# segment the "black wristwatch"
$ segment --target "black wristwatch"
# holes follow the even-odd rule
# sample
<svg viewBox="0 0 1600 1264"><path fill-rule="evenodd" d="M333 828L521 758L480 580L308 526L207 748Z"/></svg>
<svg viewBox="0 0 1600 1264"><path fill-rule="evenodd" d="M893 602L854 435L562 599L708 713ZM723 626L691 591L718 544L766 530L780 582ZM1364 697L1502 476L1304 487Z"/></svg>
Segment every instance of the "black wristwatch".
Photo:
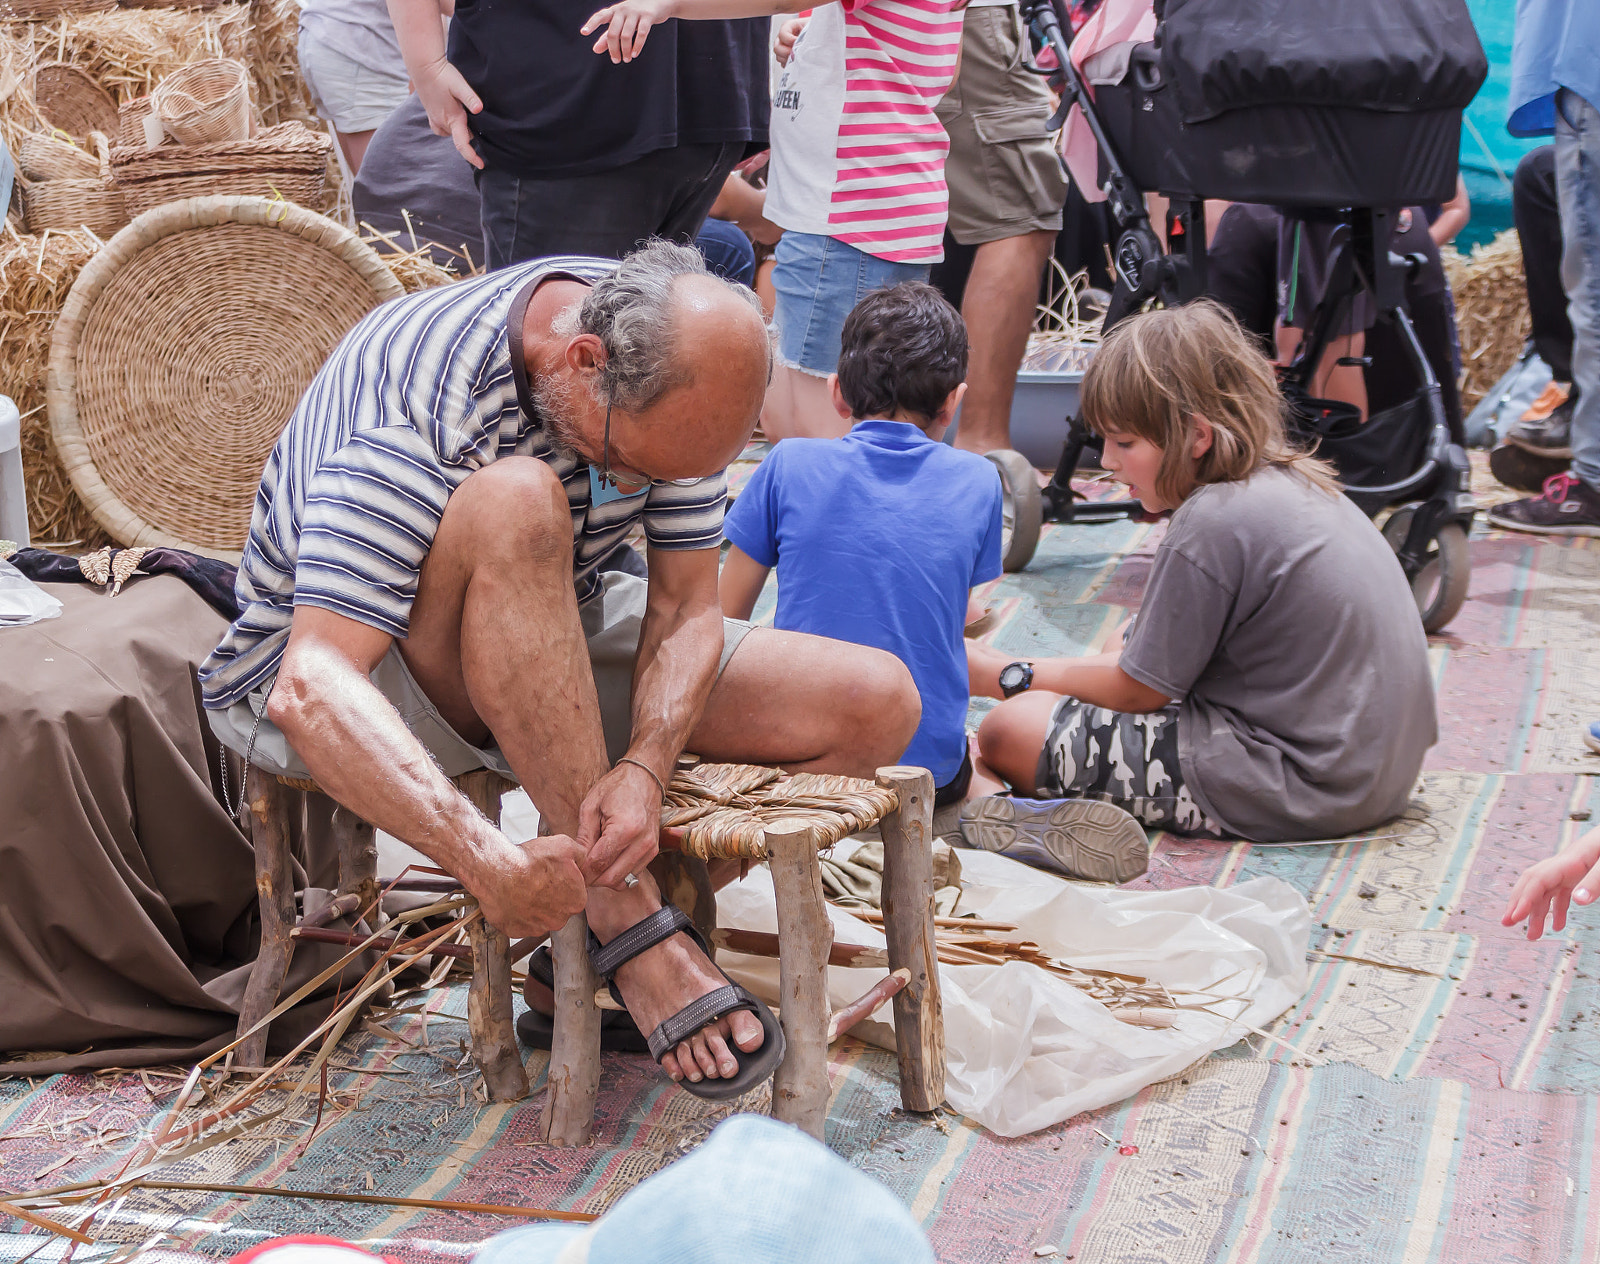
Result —
<svg viewBox="0 0 1600 1264"><path fill-rule="evenodd" d="M1012 662L1001 670L998 678L1003 697L1008 699L1029 689L1033 681L1034 673L1033 665L1029 662Z"/></svg>

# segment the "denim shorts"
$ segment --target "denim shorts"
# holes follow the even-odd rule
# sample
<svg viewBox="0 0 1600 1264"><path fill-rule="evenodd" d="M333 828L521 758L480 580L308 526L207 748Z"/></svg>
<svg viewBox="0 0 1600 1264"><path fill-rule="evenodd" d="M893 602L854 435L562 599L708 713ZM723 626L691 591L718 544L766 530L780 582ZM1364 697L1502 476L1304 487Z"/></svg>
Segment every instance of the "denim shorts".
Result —
<svg viewBox="0 0 1600 1264"><path fill-rule="evenodd" d="M891 262L871 255L832 237L787 231L777 243L772 281L776 294L773 322L777 329L779 361L818 377L835 372L840 355L843 323L858 301L869 293L908 280L927 281L930 265Z"/></svg>

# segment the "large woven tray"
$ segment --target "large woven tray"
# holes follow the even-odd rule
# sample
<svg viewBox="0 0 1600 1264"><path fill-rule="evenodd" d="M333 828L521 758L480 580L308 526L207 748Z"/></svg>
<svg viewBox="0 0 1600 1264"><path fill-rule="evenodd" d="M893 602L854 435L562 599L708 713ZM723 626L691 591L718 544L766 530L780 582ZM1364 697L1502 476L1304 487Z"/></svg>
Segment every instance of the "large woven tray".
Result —
<svg viewBox="0 0 1600 1264"><path fill-rule="evenodd" d="M223 195L277 197L304 205L318 205L324 190L331 138L293 121L265 130L250 140L190 146L166 144L150 150L142 144L118 144L109 155L114 179L131 214L139 214L157 205L196 196ZM126 110L123 119L124 138L129 128Z"/></svg>
<svg viewBox="0 0 1600 1264"><path fill-rule="evenodd" d="M244 545L262 466L278 434L315 372L351 325L378 303L400 295L403 288L380 258L341 225L302 208L262 198L210 197L168 204L137 217L84 267L66 300L52 337L46 396L52 433L62 464L89 511L114 539L126 545L172 545L235 561Z"/></svg>

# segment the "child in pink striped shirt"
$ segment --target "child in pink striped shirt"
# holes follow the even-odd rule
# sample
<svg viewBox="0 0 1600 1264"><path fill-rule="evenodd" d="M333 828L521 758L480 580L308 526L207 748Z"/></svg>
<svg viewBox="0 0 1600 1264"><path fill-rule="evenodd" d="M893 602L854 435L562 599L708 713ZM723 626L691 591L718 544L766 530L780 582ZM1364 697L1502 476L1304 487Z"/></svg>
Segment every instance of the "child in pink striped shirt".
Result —
<svg viewBox="0 0 1600 1264"><path fill-rule="evenodd" d="M776 247L774 275L779 362L763 413L763 429L771 440L798 434L835 436L849 428L832 406L826 381L837 365L844 319L864 294L907 280L924 280L941 257L948 198L943 168L949 141L933 110L956 76L965 0L839 0L819 5L793 45L774 93L771 125L772 155L764 215L786 231ZM637 55L651 26L670 17L709 19L767 15L795 10L798 0L622 0L592 15L582 30L586 34L607 26L594 48L624 62Z"/></svg>

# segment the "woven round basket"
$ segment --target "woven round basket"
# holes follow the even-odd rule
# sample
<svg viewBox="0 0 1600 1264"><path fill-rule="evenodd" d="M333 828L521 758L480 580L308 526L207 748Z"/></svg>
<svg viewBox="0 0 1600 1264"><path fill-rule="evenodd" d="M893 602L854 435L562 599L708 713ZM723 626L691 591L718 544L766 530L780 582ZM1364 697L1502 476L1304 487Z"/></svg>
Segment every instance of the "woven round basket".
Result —
<svg viewBox="0 0 1600 1264"><path fill-rule="evenodd" d="M0 21L43 21L62 15L76 15L89 12L110 10L116 6L115 0L0 0Z"/></svg>
<svg viewBox="0 0 1600 1264"><path fill-rule="evenodd" d="M73 485L96 520L122 545L173 545L235 562L243 549L262 467L285 422L317 370L344 333L374 305L403 293L401 285L374 252L339 224L305 209L262 198L207 197L164 205L135 219L82 269L63 306L52 337L46 395L53 440Z"/></svg>
<svg viewBox="0 0 1600 1264"><path fill-rule="evenodd" d="M118 108L112 96L82 69L63 63L47 63L36 68L34 80L34 98L38 112L52 127L80 140L87 138L91 132L100 131L110 136L118 134Z"/></svg>
<svg viewBox="0 0 1600 1264"><path fill-rule="evenodd" d="M100 178L101 173L99 160L94 154L58 137L41 133L30 133L20 140L17 152L17 165L29 180L82 179Z"/></svg>
<svg viewBox="0 0 1600 1264"><path fill-rule="evenodd" d="M72 230L86 226L99 237L109 238L130 221L122 193L100 176L90 179L56 179L20 184L23 212L29 233L40 234L47 230Z"/></svg>
<svg viewBox="0 0 1600 1264"><path fill-rule="evenodd" d="M219 58L191 63L170 74L160 82L151 94L151 104L165 131L182 145L196 145L245 140L250 136L251 116L248 72L243 63L233 59Z"/></svg>

